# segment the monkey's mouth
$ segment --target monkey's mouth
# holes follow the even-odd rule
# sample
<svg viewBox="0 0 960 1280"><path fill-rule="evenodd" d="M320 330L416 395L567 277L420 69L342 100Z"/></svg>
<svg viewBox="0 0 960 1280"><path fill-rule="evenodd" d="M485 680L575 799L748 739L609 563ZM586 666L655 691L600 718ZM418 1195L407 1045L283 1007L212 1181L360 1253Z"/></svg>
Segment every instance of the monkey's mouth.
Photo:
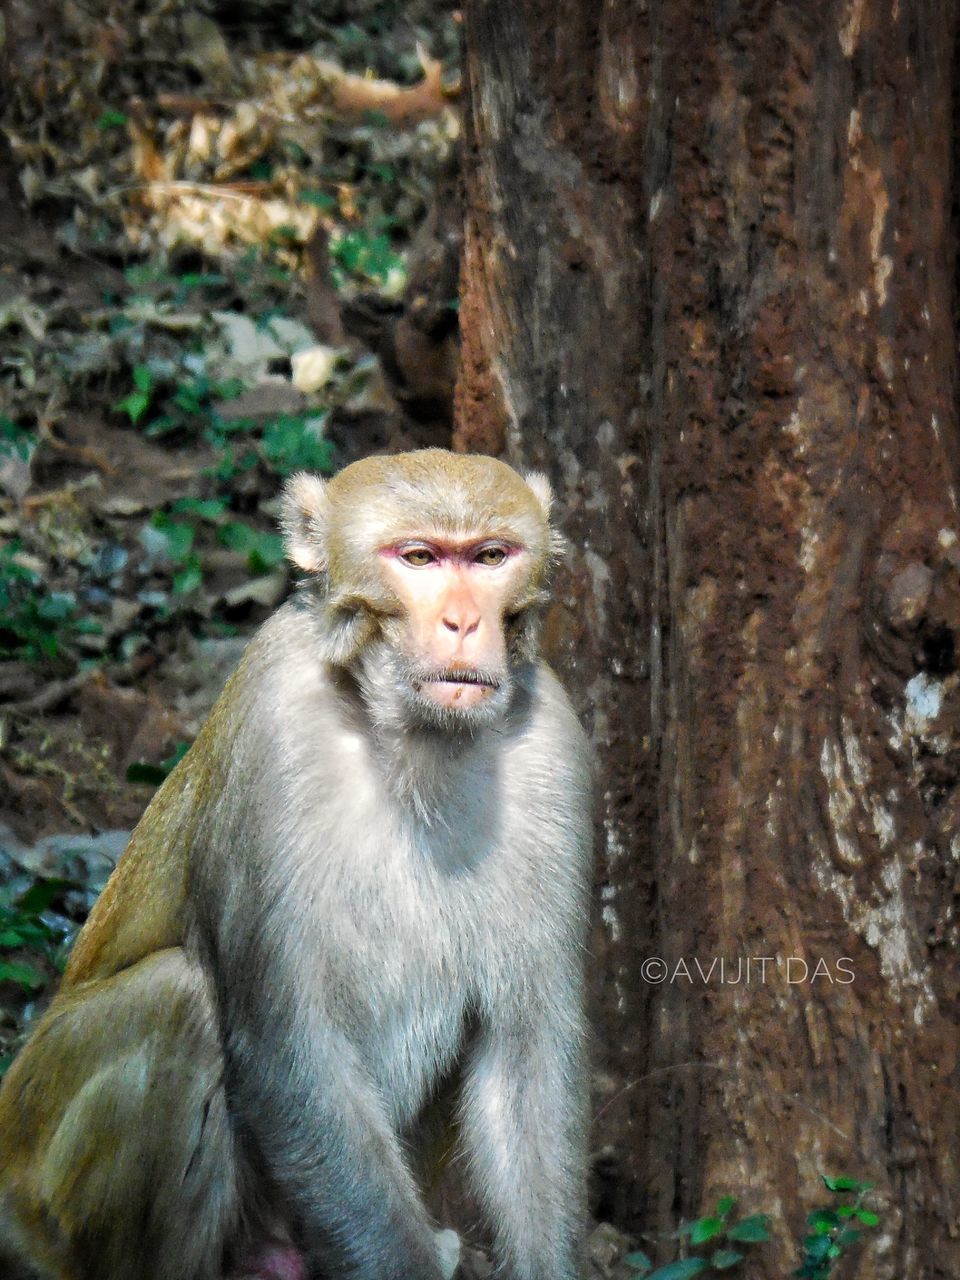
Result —
<svg viewBox="0 0 960 1280"><path fill-rule="evenodd" d="M431 701L445 708L459 710L477 706L486 701L499 687L499 682L491 675L482 671L447 669L429 675L420 679L416 686L419 692Z"/></svg>

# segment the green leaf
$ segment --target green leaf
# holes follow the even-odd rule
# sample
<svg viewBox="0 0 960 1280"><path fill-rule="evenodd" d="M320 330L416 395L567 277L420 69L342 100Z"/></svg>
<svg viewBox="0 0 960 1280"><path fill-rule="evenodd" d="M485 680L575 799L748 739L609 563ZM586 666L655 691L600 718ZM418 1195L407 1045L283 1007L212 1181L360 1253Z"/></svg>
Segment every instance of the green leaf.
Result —
<svg viewBox="0 0 960 1280"><path fill-rule="evenodd" d="M822 1179L827 1189L833 1192L850 1192L859 1193L873 1189L873 1184L860 1182L852 1177L844 1176L834 1178L821 1174Z"/></svg>
<svg viewBox="0 0 960 1280"><path fill-rule="evenodd" d="M392 272L404 272L404 258L394 250L389 236L382 233L373 233L365 228L345 232L329 246L332 261L350 274L377 283L383 283Z"/></svg>
<svg viewBox="0 0 960 1280"><path fill-rule="evenodd" d="M0 947L7 949L18 949L25 946L33 947L55 939L59 936L38 918L28 917L14 918L0 934Z"/></svg>
<svg viewBox="0 0 960 1280"><path fill-rule="evenodd" d="M201 287L220 286L227 284L228 280L224 274L212 272L210 273L185 273L178 277L178 284L181 290L186 291Z"/></svg>
<svg viewBox="0 0 960 1280"><path fill-rule="evenodd" d="M824 1261L828 1255L831 1245L831 1240L829 1236L808 1236L804 1242L807 1255L806 1261L817 1263Z"/></svg>
<svg viewBox="0 0 960 1280"><path fill-rule="evenodd" d="M5 415L0 415L0 455L7 456L15 455L24 461L28 460L37 443L37 439L32 433L16 424L12 419Z"/></svg>
<svg viewBox="0 0 960 1280"><path fill-rule="evenodd" d="M166 774L162 766L141 762L134 762L127 767L126 774L126 781L133 783L143 783L158 786L165 780Z"/></svg>
<svg viewBox="0 0 960 1280"><path fill-rule="evenodd" d="M243 392L246 385L242 379L234 377L216 381L211 385L210 394L226 400L235 398ZM255 425L256 420L245 420L250 425ZM238 420L242 425L244 420Z"/></svg>
<svg viewBox="0 0 960 1280"><path fill-rule="evenodd" d="M223 546L243 554L248 554L255 540L257 532L252 526L241 521L231 521L221 526L218 532L218 539Z"/></svg>
<svg viewBox="0 0 960 1280"><path fill-rule="evenodd" d="M149 437L160 437L182 427L182 420L178 415L164 414L153 419L145 429L145 434Z"/></svg>
<svg viewBox="0 0 960 1280"><path fill-rule="evenodd" d="M150 405L153 386L153 373L148 365L136 365L132 372L135 390L114 405L114 411L126 413L132 424L136 424L145 413Z"/></svg>
<svg viewBox="0 0 960 1280"><path fill-rule="evenodd" d="M73 886L71 881L63 879L52 878L48 879L39 879L19 897L16 904L19 911L27 915L38 915L49 907L59 894Z"/></svg>
<svg viewBox="0 0 960 1280"><path fill-rule="evenodd" d="M71 593L61 592L53 592L41 599L36 606L37 616L48 621L59 622L68 619L76 609L75 597Z"/></svg>
<svg viewBox="0 0 960 1280"><path fill-rule="evenodd" d="M144 761L136 762L127 767L126 776L128 781L138 783L145 783L156 786L161 785L180 761L186 754L191 744L185 741L180 741L177 745L173 753L158 765Z"/></svg>
<svg viewBox="0 0 960 1280"><path fill-rule="evenodd" d="M860 1239L863 1233L856 1228L848 1227L843 1230L837 1237L835 1243L842 1248L847 1247Z"/></svg>
<svg viewBox="0 0 960 1280"><path fill-rule="evenodd" d="M46 983L47 979L41 972L32 966L21 962L7 961L0 961L0 982L9 981L17 984L31 991L41 989Z"/></svg>
<svg viewBox="0 0 960 1280"><path fill-rule="evenodd" d="M198 589L202 585L203 575L198 561L196 565L191 566L174 574L172 582L172 590L175 595L187 595Z"/></svg>
<svg viewBox="0 0 960 1280"><path fill-rule="evenodd" d="M867 1226L877 1226L880 1221L879 1215L873 1211L861 1209L857 1211L856 1215L860 1222Z"/></svg>
<svg viewBox="0 0 960 1280"><path fill-rule="evenodd" d="M735 1198L731 1196L725 1196L719 1200L715 1211L718 1217L726 1218L736 1204Z"/></svg>
<svg viewBox="0 0 960 1280"><path fill-rule="evenodd" d="M263 574L269 572L284 560L284 543L281 535L272 533L262 533L248 555L248 561L251 571L256 574Z"/></svg>
<svg viewBox="0 0 960 1280"><path fill-rule="evenodd" d="M158 262L146 262L131 265L124 270L124 277L128 285L135 289L144 285L169 281L173 278Z"/></svg>
<svg viewBox="0 0 960 1280"><path fill-rule="evenodd" d="M717 1270L723 1270L731 1267L742 1261L745 1255L737 1251L725 1249L719 1249L714 1252L710 1259L710 1265Z"/></svg>
<svg viewBox="0 0 960 1280"><path fill-rule="evenodd" d="M769 1239L769 1216L765 1214L760 1214L747 1217L726 1230L728 1239L744 1242L761 1242Z"/></svg>
<svg viewBox="0 0 960 1280"><path fill-rule="evenodd" d="M162 766L168 775L184 757L190 749L191 743L187 741L179 741L176 746L173 753L162 762Z"/></svg>
<svg viewBox="0 0 960 1280"><path fill-rule="evenodd" d="M628 1267L641 1273L644 1277L648 1271L652 1269L653 1263L646 1253L640 1250L636 1250L631 1252L624 1256L623 1261Z"/></svg>
<svg viewBox="0 0 960 1280"><path fill-rule="evenodd" d="M102 131L112 128L125 126L128 121L127 115L121 111L117 110L107 110L102 113L97 122L97 128Z"/></svg>
<svg viewBox="0 0 960 1280"><path fill-rule="evenodd" d="M686 1280L701 1273L708 1265L707 1261L702 1258L691 1257L686 1259L680 1259L654 1271L644 1280Z"/></svg>
<svg viewBox="0 0 960 1280"><path fill-rule="evenodd" d="M321 437L326 415L321 413L307 416L292 416L282 415L264 425L262 444L264 455L279 475L287 475L296 470L304 469L327 472L333 468L333 449L329 441Z"/></svg>
<svg viewBox="0 0 960 1280"><path fill-rule="evenodd" d="M299 200L304 203L314 206L321 209L330 209L335 207L337 203L336 198L332 195L328 193L311 189L303 189L299 196Z"/></svg>
<svg viewBox="0 0 960 1280"><path fill-rule="evenodd" d="M712 1239L723 1230L723 1220L716 1217L704 1217L689 1223L687 1229L692 1245L700 1245Z"/></svg>
<svg viewBox="0 0 960 1280"><path fill-rule="evenodd" d="M172 514L191 514L208 521L216 521L226 511L228 504L227 500L222 498L202 499L187 497L178 500L172 504L170 509Z"/></svg>
<svg viewBox="0 0 960 1280"><path fill-rule="evenodd" d="M188 524L172 520L164 512L158 512L151 518L151 526L161 532L167 544L167 555L170 561L176 564L181 564L186 560L192 549L195 535L194 528Z"/></svg>
<svg viewBox="0 0 960 1280"><path fill-rule="evenodd" d="M221 543L231 549L247 556L248 564L252 572L259 574L268 572L283 560L284 554L282 535L266 532L262 532L243 522L231 521L220 528L218 537Z"/></svg>
<svg viewBox="0 0 960 1280"><path fill-rule="evenodd" d="M827 1234L840 1225L841 1220L835 1211L827 1209L817 1209L808 1214L807 1222L817 1236Z"/></svg>
<svg viewBox="0 0 960 1280"><path fill-rule="evenodd" d="M174 574L172 584L174 594L185 595L194 591L202 585L203 576L200 558L194 554L190 554L187 559L183 569Z"/></svg>
<svg viewBox="0 0 960 1280"><path fill-rule="evenodd" d="M132 424L136 424L142 417L150 405L150 394L146 391L135 391L114 405L115 411L127 414Z"/></svg>

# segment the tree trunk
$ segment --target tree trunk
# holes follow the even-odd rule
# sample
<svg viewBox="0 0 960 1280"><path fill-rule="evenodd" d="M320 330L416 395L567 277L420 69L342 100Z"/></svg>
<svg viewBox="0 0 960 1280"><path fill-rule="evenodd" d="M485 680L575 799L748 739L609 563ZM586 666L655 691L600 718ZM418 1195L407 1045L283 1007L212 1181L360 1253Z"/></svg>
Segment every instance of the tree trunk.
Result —
<svg viewBox="0 0 960 1280"><path fill-rule="evenodd" d="M874 1181L883 1223L842 1273L868 1280L929 1280L960 1275L960 1127L957 918L960 817L960 575L952 202L954 5L946 0L854 0L737 4L730 0L469 0L465 16L471 104L467 127L467 226L457 440L549 471L573 549L547 633L552 653L594 733L600 760L602 820L594 946L601 1212L643 1233L666 1232L730 1192L745 1210L773 1213L775 1240L752 1256L750 1276L782 1278L797 1262L806 1211L825 1202L820 1172Z"/></svg>

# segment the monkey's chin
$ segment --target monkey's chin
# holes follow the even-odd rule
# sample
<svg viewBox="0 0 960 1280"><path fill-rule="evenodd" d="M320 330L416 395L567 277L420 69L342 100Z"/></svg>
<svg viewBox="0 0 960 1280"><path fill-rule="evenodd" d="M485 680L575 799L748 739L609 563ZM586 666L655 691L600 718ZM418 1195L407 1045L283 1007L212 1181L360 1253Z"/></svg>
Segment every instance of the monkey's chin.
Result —
<svg viewBox="0 0 960 1280"><path fill-rule="evenodd" d="M472 735L475 731L498 722L506 712L511 697L509 680L493 681L475 677L463 680L420 676L411 680L408 686L412 695L412 711L423 727L450 733L466 732Z"/></svg>
<svg viewBox="0 0 960 1280"><path fill-rule="evenodd" d="M471 681L459 681L447 679L427 680L418 686L418 691L421 696L441 708L450 711L470 711L483 706L491 700L497 691L497 686L487 683L479 683Z"/></svg>

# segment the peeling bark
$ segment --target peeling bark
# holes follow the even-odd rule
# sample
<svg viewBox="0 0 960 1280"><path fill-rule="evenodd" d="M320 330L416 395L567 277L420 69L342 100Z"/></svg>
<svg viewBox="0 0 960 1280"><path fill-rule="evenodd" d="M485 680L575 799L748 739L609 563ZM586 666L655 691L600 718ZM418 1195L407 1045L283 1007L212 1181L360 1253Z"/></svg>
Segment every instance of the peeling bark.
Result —
<svg viewBox="0 0 960 1280"><path fill-rule="evenodd" d="M553 654L592 726L603 770L595 1000L603 1090L595 1137L607 1171L602 1209L628 1228L665 1232L728 1192L775 1216L777 1237L750 1275L779 1278L793 1265L806 1211L823 1200L819 1172L852 1174L877 1183L886 1226L843 1274L866 1280L930 1279L960 1275L958 868L960 864L960 555L952 201L954 4L919 0L702 4L701 0L471 0L466 9L469 86L466 247L458 440L550 471L575 551L548 629ZM745 979L730 980L746 957L774 957ZM699 975L722 956L728 981ZM650 956L665 960L666 981L643 966Z"/></svg>

